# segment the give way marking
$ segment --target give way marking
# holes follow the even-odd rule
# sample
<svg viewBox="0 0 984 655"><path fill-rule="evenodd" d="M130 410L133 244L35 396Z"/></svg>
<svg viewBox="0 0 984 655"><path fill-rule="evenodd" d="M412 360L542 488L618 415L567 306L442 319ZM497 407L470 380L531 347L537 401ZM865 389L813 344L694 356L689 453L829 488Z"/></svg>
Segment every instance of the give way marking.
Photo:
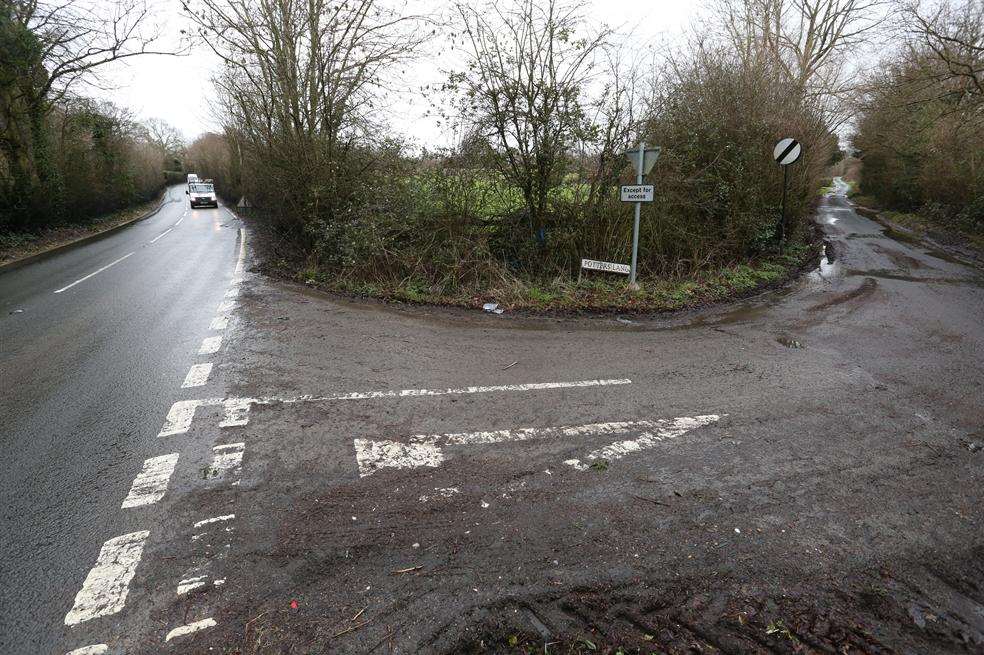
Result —
<svg viewBox="0 0 984 655"><path fill-rule="evenodd" d="M405 469L440 466L445 460L444 448L449 446L495 444L549 438L571 438L605 436L638 432L634 438L618 440L604 447L589 452L580 459L568 459L564 463L577 470L587 470L593 461L602 459L612 461L653 447L664 440L674 439L695 429L714 423L726 415L709 414L690 417L624 422L611 422L540 428L533 427L508 430L484 431L412 436L405 442L388 440L354 439L354 445L360 477L366 477L384 468Z"/></svg>

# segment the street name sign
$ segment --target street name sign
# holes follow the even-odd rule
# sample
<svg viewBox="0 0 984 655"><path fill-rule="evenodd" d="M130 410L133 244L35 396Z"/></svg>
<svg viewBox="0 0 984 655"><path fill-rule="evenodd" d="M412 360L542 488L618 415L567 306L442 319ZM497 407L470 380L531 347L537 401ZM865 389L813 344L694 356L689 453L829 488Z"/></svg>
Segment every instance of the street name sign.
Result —
<svg viewBox="0 0 984 655"><path fill-rule="evenodd" d="M780 166L787 166L797 161L801 153L801 146L799 142L792 138L784 138L778 142L774 148L774 158Z"/></svg>
<svg viewBox="0 0 984 655"><path fill-rule="evenodd" d="M631 269L629 265L594 260L586 259L581 259L581 267L584 269L594 270L624 274L630 274Z"/></svg>
<svg viewBox="0 0 984 655"><path fill-rule="evenodd" d="M653 202L654 198L654 185L624 185L620 187L620 198L622 202Z"/></svg>

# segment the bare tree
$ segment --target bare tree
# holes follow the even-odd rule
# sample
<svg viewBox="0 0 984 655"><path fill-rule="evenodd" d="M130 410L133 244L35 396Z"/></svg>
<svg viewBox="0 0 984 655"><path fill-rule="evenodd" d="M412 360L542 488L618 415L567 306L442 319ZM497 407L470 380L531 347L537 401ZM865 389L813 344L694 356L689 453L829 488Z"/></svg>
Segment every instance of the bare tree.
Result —
<svg viewBox="0 0 984 655"><path fill-rule="evenodd" d="M156 26L152 24L153 15L145 0L119 0L112 2L97 0L66 0L59 2L46 2L42 0L14 0L11 4L13 22L32 34L37 44L37 55L46 73L34 89L32 101L50 104L56 102L78 84L94 82L99 69L110 63L146 54L172 55L177 54L175 50L154 47L161 37Z"/></svg>
<svg viewBox="0 0 984 655"><path fill-rule="evenodd" d="M217 80L224 115L257 166L263 166L270 191L286 195L275 201L315 215L328 211L340 196L339 175L348 169L345 161L357 143L373 136L375 110L388 86L428 35L419 28L418 17L404 15L373 0L330 2L326 0L202 0L184 5L204 41L224 63L224 72ZM302 193L286 193L287 184Z"/></svg>
<svg viewBox="0 0 984 655"><path fill-rule="evenodd" d="M853 89L857 81L848 60L873 37L886 18L888 4L887 0L720 0L717 4L717 17L725 34L741 56L758 64L768 61L780 67L793 89L804 96L827 100L834 104Z"/></svg>
<svg viewBox="0 0 984 655"><path fill-rule="evenodd" d="M584 35L585 27L581 3L568 4L558 0L493 0L480 6L460 3L457 8L466 43L465 70L451 75L450 86L461 94L463 111L496 148L496 160L503 175L521 190L533 232L539 232L546 214L549 192L559 185L574 146L585 137L588 129L583 91L610 31L601 29L590 35Z"/></svg>
<svg viewBox="0 0 984 655"><path fill-rule="evenodd" d="M944 3L931 10L924 9L919 2L908 2L903 8L906 29L913 41L913 46L931 52L937 64L931 74L938 82L946 82L950 92L960 99L969 98L977 102L984 100L984 2L970 0L956 5Z"/></svg>
<svg viewBox="0 0 984 655"><path fill-rule="evenodd" d="M0 182L2 192L43 199L37 211L57 211L57 186L48 151L46 120L53 107L76 87L97 82L100 70L110 63L145 54L175 54L171 51L154 48L158 35L151 23L151 12L144 0L4 0L0 5L0 151L5 161L5 172Z"/></svg>
<svg viewBox="0 0 984 655"><path fill-rule="evenodd" d="M143 124L146 129L146 139L158 150L162 162L179 157L184 147L184 139L180 131L168 122L158 118L151 118Z"/></svg>
<svg viewBox="0 0 984 655"><path fill-rule="evenodd" d="M146 138L160 153L161 161L165 163L180 156L185 146L184 139L180 130L161 118L152 118L143 124L147 131Z"/></svg>

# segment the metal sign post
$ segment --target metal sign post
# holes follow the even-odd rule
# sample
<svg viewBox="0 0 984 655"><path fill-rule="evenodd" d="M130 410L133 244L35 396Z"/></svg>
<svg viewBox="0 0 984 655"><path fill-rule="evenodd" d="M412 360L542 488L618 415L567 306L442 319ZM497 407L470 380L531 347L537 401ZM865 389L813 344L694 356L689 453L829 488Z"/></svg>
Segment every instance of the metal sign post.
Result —
<svg viewBox="0 0 984 655"><path fill-rule="evenodd" d="M660 148L646 150L646 145L643 141L637 150L627 150L626 154L635 167L637 175L636 187L630 187L622 186L621 191L621 198L623 202L635 202L632 251L630 272L629 289L634 291L639 289L636 279L641 206L642 202L652 202L654 195L653 186L643 186L644 176L650 171L660 154Z"/></svg>
<svg viewBox="0 0 984 655"><path fill-rule="evenodd" d="M783 169L783 186L780 218L777 231L780 252L782 251L785 235L786 214L785 209L788 185L788 166L797 161L801 153L801 145L795 139L789 138L784 138L778 142L774 148L773 156L776 161Z"/></svg>

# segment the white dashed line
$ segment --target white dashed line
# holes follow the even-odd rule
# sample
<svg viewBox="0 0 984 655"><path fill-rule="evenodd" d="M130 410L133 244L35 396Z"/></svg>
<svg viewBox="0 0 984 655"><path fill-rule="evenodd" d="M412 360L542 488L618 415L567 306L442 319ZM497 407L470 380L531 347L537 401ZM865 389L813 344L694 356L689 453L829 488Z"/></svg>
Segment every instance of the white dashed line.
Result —
<svg viewBox="0 0 984 655"><path fill-rule="evenodd" d="M165 642L169 642L173 639L180 637L205 629L216 626L216 621L210 617L202 620L183 626L174 629L169 632L165 638Z"/></svg>
<svg viewBox="0 0 984 655"><path fill-rule="evenodd" d="M154 243L158 240L165 236L173 230L173 227L167 230L156 237L149 242L149 243L153 244Z"/></svg>
<svg viewBox="0 0 984 655"><path fill-rule="evenodd" d="M137 507L156 503L165 495L170 480L179 458L178 452L166 455L155 457L145 460L142 471L136 477L128 495L121 505L122 509Z"/></svg>
<svg viewBox="0 0 984 655"><path fill-rule="evenodd" d="M237 278L241 278L244 268L245 257L246 253L245 246L246 234L244 228L240 228L240 248L236 266L235 268L234 275Z"/></svg>
<svg viewBox="0 0 984 655"><path fill-rule="evenodd" d="M104 644L98 644L83 647L70 651L65 655L101 655L108 652L108 646Z"/></svg>
<svg viewBox="0 0 984 655"><path fill-rule="evenodd" d="M196 364L191 367L184 381L181 386L183 388L189 388L202 386L206 384L213 367L213 363L204 363L202 364Z"/></svg>
<svg viewBox="0 0 984 655"><path fill-rule="evenodd" d="M207 575L203 575L179 581L177 588L176 595L183 595L193 590L204 586L207 584L206 580L208 576Z"/></svg>
<svg viewBox="0 0 984 655"><path fill-rule="evenodd" d="M246 398L232 398L223 400L224 414L224 419L220 422L219 427L235 427L248 425L249 420L249 416L252 399Z"/></svg>
<svg viewBox="0 0 984 655"><path fill-rule="evenodd" d="M219 331L224 330L228 327L228 316L216 316L212 321L209 327L210 331L211 330Z"/></svg>
<svg viewBox="0 0 984 655"><path fill-rule="evenodd" d="M211 467L215 477L224 477L230 473L236 474L240 469L244 452L244 443L235 443L231 444L223 445L213 447L214 458ZM234 486L239 484L237 479L233 484Z"/></svg>
<svg viewBox="0 0 984 655"><path fill-rule="evenodd" d="M183 213L182 215L174 225L174 227L177 227L183 221L184 215Z"/></svg>
<svg viewBox="0 0 984 655"><path fill-rule="evenodd" d="M55 295L61 293L71 288L80 283L85 281L133 255L135 252L131 252L105 266L102 267L82 278L81 278L62 288L54 291Z"/></svg>
<svg viewBox="0 0 984 655"><path fill-rule="evenodd" d="M203 340L198 352L203 355L208 354L213 354L218 351L221 346L222 340L222 336L214 336L212 337L208 337Z"/></svg>
<svg viewBox="0 0 984 655"><path fill-rule="evenodd" d="M118 613L124 606L130 584L140 560L149 531L139 531L113 538L105 542L100 552L95 565L90 571L81 589L76 596L74 605L65 618L65 625L74 625L94 618Z"/></svg>
<svg viewBox="0 0 984 655"><path fill-rule="evenodd" d="M204 404L212 404L212 401L202 400L186 400L175 402L170 409L166 417L164 425L158 436L163 437L187 432L193 420L195 411L198 407ZM216 399L215 402L221 402Z"/></svg>
<svg viewBox="0 0 984 655"><path fill-rule="evenodd" d="M206 525L219 522L223 522L231 520L235 518L235 514L229 514L210 518L199 521L194 524L194 528L199 528Z"/></svg>

